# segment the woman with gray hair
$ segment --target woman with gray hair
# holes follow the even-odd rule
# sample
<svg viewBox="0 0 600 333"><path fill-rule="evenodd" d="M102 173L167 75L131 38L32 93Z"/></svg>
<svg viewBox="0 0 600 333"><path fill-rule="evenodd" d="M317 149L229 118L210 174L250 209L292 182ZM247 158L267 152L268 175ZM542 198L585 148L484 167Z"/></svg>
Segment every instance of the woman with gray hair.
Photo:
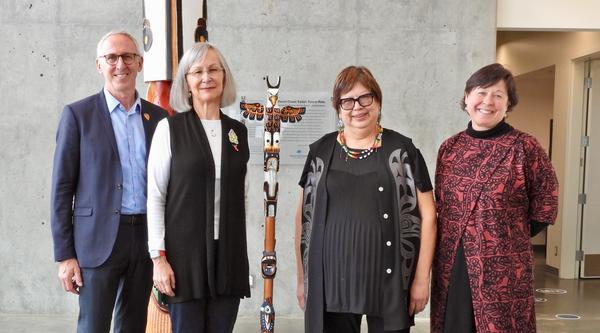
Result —
<svg viewBox="0 0 600 333"><path fill-rule="evenodd" d="M159 122L153 139L148 162L148 230L149 248L154 266L153 280L156 288L167 297L173 332L232 332L235 322L241 298L250 296L245 224L244 185L249 155L246 126L226 116L220 109L235 102L235 87L229 67L218 49L207 43L197 43L183 55L171 90L170 104L179 114Z"/></svg>

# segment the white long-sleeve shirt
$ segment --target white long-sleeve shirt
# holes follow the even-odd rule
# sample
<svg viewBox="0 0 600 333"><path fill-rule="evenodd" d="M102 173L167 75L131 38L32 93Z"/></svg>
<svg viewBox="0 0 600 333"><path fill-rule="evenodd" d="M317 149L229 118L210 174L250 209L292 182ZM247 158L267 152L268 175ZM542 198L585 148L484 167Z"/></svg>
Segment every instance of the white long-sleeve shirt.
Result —
<svg viewBox="0 0 600 333"><path fill-rule="evenodd" d="M155 131L148 160L148 175L147 212L148 234L148 247L150 251L157 250L165 250L165 208L168 184L170 179L171 153L169 124L167 119L163 119L158 124ZM218 240L219 234L220 199L221 155L221 143L222 137L221 120L201 120L207 136L215 165L215 189L214 212L214 238Z"/></svg>

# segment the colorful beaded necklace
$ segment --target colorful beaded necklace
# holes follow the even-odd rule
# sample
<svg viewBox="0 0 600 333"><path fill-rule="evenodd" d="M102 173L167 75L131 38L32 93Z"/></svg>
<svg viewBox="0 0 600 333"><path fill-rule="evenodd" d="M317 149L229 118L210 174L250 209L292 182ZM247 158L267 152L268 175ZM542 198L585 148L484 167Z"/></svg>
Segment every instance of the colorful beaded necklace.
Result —
<svg viewBox="0 0 600 333"><path fill-rule="evenodd" d="M343 129L339 131L337 138L337 142L341 145L342 150L347 156L353 159L364 159L371 155L375 151L382 146L382 139L383 129L378 123L377 128L378 133L374 141L373 145L369 148L361 150L356 150L348 148L345 141L344 133Z"/></svg>

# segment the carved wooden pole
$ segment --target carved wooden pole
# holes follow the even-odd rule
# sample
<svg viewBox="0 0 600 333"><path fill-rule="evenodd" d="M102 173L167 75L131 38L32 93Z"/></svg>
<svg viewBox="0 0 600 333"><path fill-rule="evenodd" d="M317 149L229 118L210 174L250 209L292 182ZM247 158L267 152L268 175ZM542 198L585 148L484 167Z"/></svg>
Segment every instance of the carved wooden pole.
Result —
<svg viewBox="0 0 600 333"><path fill-rule="evenodd" d="M261 270L264 281L263 300L260 311L261 333L274 333L275 313L273 302L273 282L277 269L277 260L275 248L276 243L275 234L275 227L277 207L278 185L277 177L280 161L280 122L293 122L300 121L306 108L286 106L280 110L278 103L278 95L280 83L280 77L275 85L271 84L266 76L268 97L265 107L259 103L246 103L243 99L240 106L244 117L253 120L263 121L264 127L264 173L265 179L263 184L265 213L265 234L263 255L261 261Z"/></svg>
<svg viewBox="0 0 600 333"><path fill-rule="evenodd" d="M169 104L170 91L172 80L177 70L179 61L184 52L196 42L203 42L208 41L207 21L207 0L143 0L143 10L144 14L143 27L144 69L144 80L148 83L147 100L164 108L172 115L174 111Z"/></svg>

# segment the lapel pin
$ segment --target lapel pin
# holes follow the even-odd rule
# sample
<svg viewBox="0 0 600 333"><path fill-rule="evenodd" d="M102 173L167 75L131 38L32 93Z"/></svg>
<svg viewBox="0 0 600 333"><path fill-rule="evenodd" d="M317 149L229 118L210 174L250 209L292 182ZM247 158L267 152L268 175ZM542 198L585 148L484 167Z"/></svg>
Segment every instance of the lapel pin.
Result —
<svg viewBox="0 0 600 333"><path fill-rule="evenodd" d="M237 146L239 143L238 138L236 134L233 129L230 129L229 133L228 131L228 136L229 140L233 147L235 151L239 151L238 147Z"/></svg>
<svg viewBox="0 0 600 333"><path fill-rule="evenodd" d="M150 120L150 115L148 113L144 113L143 116L147 122L148 121Z"/></svg>

